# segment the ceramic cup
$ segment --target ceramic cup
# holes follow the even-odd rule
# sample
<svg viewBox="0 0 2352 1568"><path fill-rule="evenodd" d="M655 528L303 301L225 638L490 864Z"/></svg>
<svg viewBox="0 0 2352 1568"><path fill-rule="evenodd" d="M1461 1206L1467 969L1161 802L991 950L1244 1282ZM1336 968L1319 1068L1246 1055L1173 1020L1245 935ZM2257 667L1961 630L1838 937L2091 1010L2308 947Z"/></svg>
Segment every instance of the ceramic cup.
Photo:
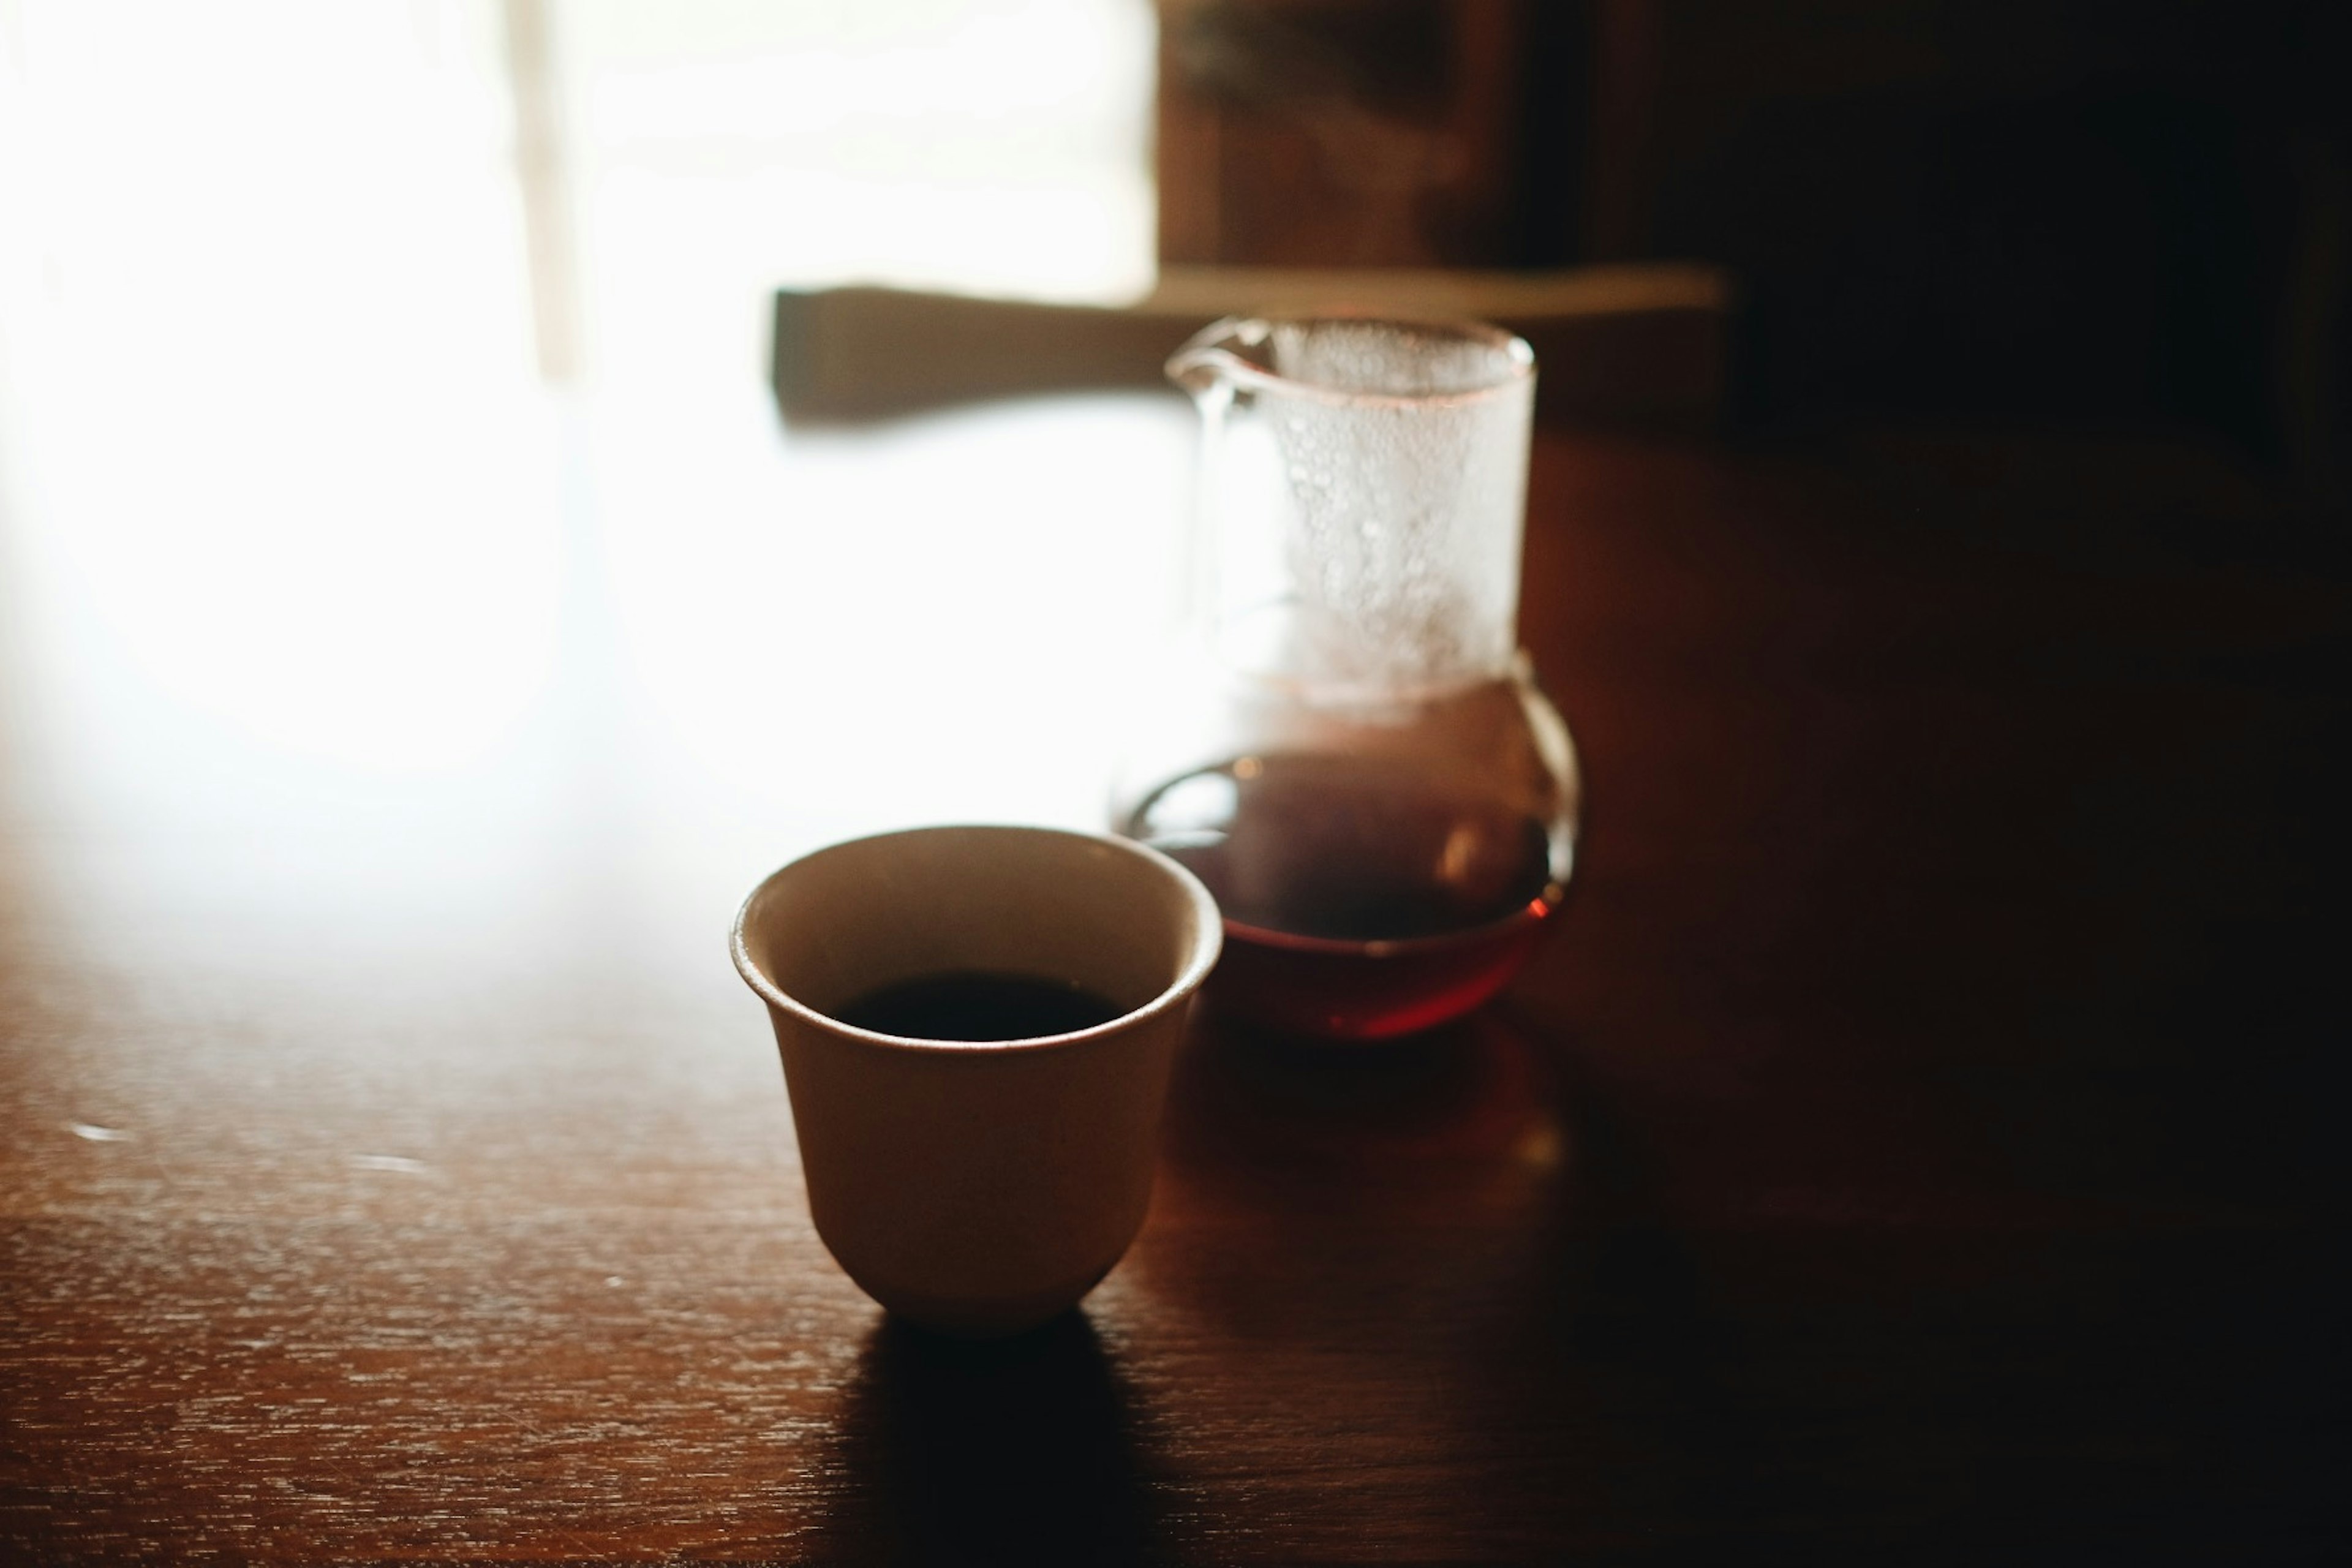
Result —
<svg viewBox="0 0 2352 1568"><path fill-rule="evenodd" d="M1140 1226L1150 1191L1166 1087L1195 992L1218 958L1222 924L1213 898L1195 878L1164 856L1128 841L1044 828L954 826L894 833L834 845L781 868L752 891L736 920L731 944L736 967L766 1005L782 1055L813 1218L819 1236L851 1279L891 1312L934 1330L973 1338L1020 1332L1074 1305L1116 1264ZM1112 1021L1074 1033L1004 1042L953 1043L876 1033L838 1021L831 1013L879 988L934 973L1004 971L1076 984L1123 1009Z"/></svg>

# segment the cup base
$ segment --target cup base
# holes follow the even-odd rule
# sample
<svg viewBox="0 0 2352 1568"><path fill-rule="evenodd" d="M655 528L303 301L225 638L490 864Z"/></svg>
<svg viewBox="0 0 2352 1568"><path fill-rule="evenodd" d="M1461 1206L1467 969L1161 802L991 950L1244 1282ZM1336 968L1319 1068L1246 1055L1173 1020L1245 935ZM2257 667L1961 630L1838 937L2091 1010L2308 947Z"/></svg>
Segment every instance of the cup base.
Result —
<svg viewBox="0 0 2352 1568"><path fill-rule="evenodd" d="M1074 1283L1006 1298L971 1298L876 1289L860 1280L856 1283L895 1317L914 1326L948 1338L974 1341L1007 1338L1042 1326L1073 1308L1109 1273L1108 1264Z"/></svg>

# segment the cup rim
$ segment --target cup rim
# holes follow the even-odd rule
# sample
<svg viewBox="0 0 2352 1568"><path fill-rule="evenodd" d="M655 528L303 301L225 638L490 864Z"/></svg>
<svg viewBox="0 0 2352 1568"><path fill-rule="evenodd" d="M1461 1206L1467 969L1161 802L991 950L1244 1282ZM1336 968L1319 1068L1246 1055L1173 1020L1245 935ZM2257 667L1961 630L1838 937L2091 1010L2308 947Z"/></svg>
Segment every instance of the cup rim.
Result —
<svg viewBox="0 0 2352 1568"><path fill-rule="evenodd" d="M1420 408L1433 410L1468 407L1496 400L1535 379L1538 368L1533 351L1521 336L1496 325L1466 318L1423 317L1335 310L1306 312L1279 311L1226 316L1200 330L1172 354L1164 367L1170 379L1191 390L1188 371L1213 369L1230 384L1342 407ZM1497 352L1507 363L1504 374L1484 384L1452 392L1403 395L1356 390L1283 375L1243 357L1225 344L1234 339L1254 348L1277 325L1310 326L1339 323L1444 334L1477 342Z"/></svg>
<svg viewBox="0 0 2352 1568"><path fill-rule="evenodd" d="M740 903L730 926L730 951L738 973L763 1001L827 1032L871 1046L923 1052L971 1053L975 1051L1027 1053L1084 1045L1184 1005L1204 982L1222 952L1223 922L1215 899L1193 873L1169 857L1139 842L1111 835L1031 825L990 823L952 823L884 831L833 841L795 857L761 879ZM940 834L975 832L1018 837L1050 837L1107 846L1147 862L1173 879L1187 895L1203 939L1177 977L1147 1003L1088 1028L1061 1034L998 1041L952 1041L894 1035L858 1027L810 1006L776 985L749 952L745 929L752 908L770 887L809 858L849 846Z"/></svg>

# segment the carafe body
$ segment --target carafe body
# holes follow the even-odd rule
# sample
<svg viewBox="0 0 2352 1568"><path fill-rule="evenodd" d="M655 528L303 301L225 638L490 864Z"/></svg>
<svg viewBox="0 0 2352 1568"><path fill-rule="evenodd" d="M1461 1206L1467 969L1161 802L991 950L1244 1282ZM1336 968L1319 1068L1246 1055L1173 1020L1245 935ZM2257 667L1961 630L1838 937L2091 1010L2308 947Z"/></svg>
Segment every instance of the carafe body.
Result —
<svg viewBox="0 0 2352 1568"><path fill-rule="evenodd" d="M1524 342L1488 327L1339 320L1220 321L1178 353L1169 370L1196 398L1203 427L1186 631L1154 679L1114 802L1115 826L1189 865L1220 899L1227 946L1210 994L1214 1006L1286 1034L1365 1040L1413 1033L1469 1011L1506 984L1559 902L1571 869L1581 787L1570 734L1516 644L1516 611L1535 367Z"/></svg>

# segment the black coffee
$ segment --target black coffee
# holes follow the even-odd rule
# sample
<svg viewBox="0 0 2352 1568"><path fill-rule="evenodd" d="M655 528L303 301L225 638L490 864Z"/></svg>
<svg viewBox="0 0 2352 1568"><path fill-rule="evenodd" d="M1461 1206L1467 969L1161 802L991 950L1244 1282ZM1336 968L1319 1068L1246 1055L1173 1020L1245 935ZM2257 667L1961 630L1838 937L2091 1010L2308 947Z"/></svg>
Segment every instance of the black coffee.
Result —
<svg viewBox="0 0 2352 1568"><path fill-rule="evenodd" d="M985 972L950 972L917 977L881 987L832 1011L833 1017L856 1027L911 1038L960 1042L986 1042L1024 1039L1076 1032L1120 1017L1124 1010L1077 985L1013 973Z"/></svg>

